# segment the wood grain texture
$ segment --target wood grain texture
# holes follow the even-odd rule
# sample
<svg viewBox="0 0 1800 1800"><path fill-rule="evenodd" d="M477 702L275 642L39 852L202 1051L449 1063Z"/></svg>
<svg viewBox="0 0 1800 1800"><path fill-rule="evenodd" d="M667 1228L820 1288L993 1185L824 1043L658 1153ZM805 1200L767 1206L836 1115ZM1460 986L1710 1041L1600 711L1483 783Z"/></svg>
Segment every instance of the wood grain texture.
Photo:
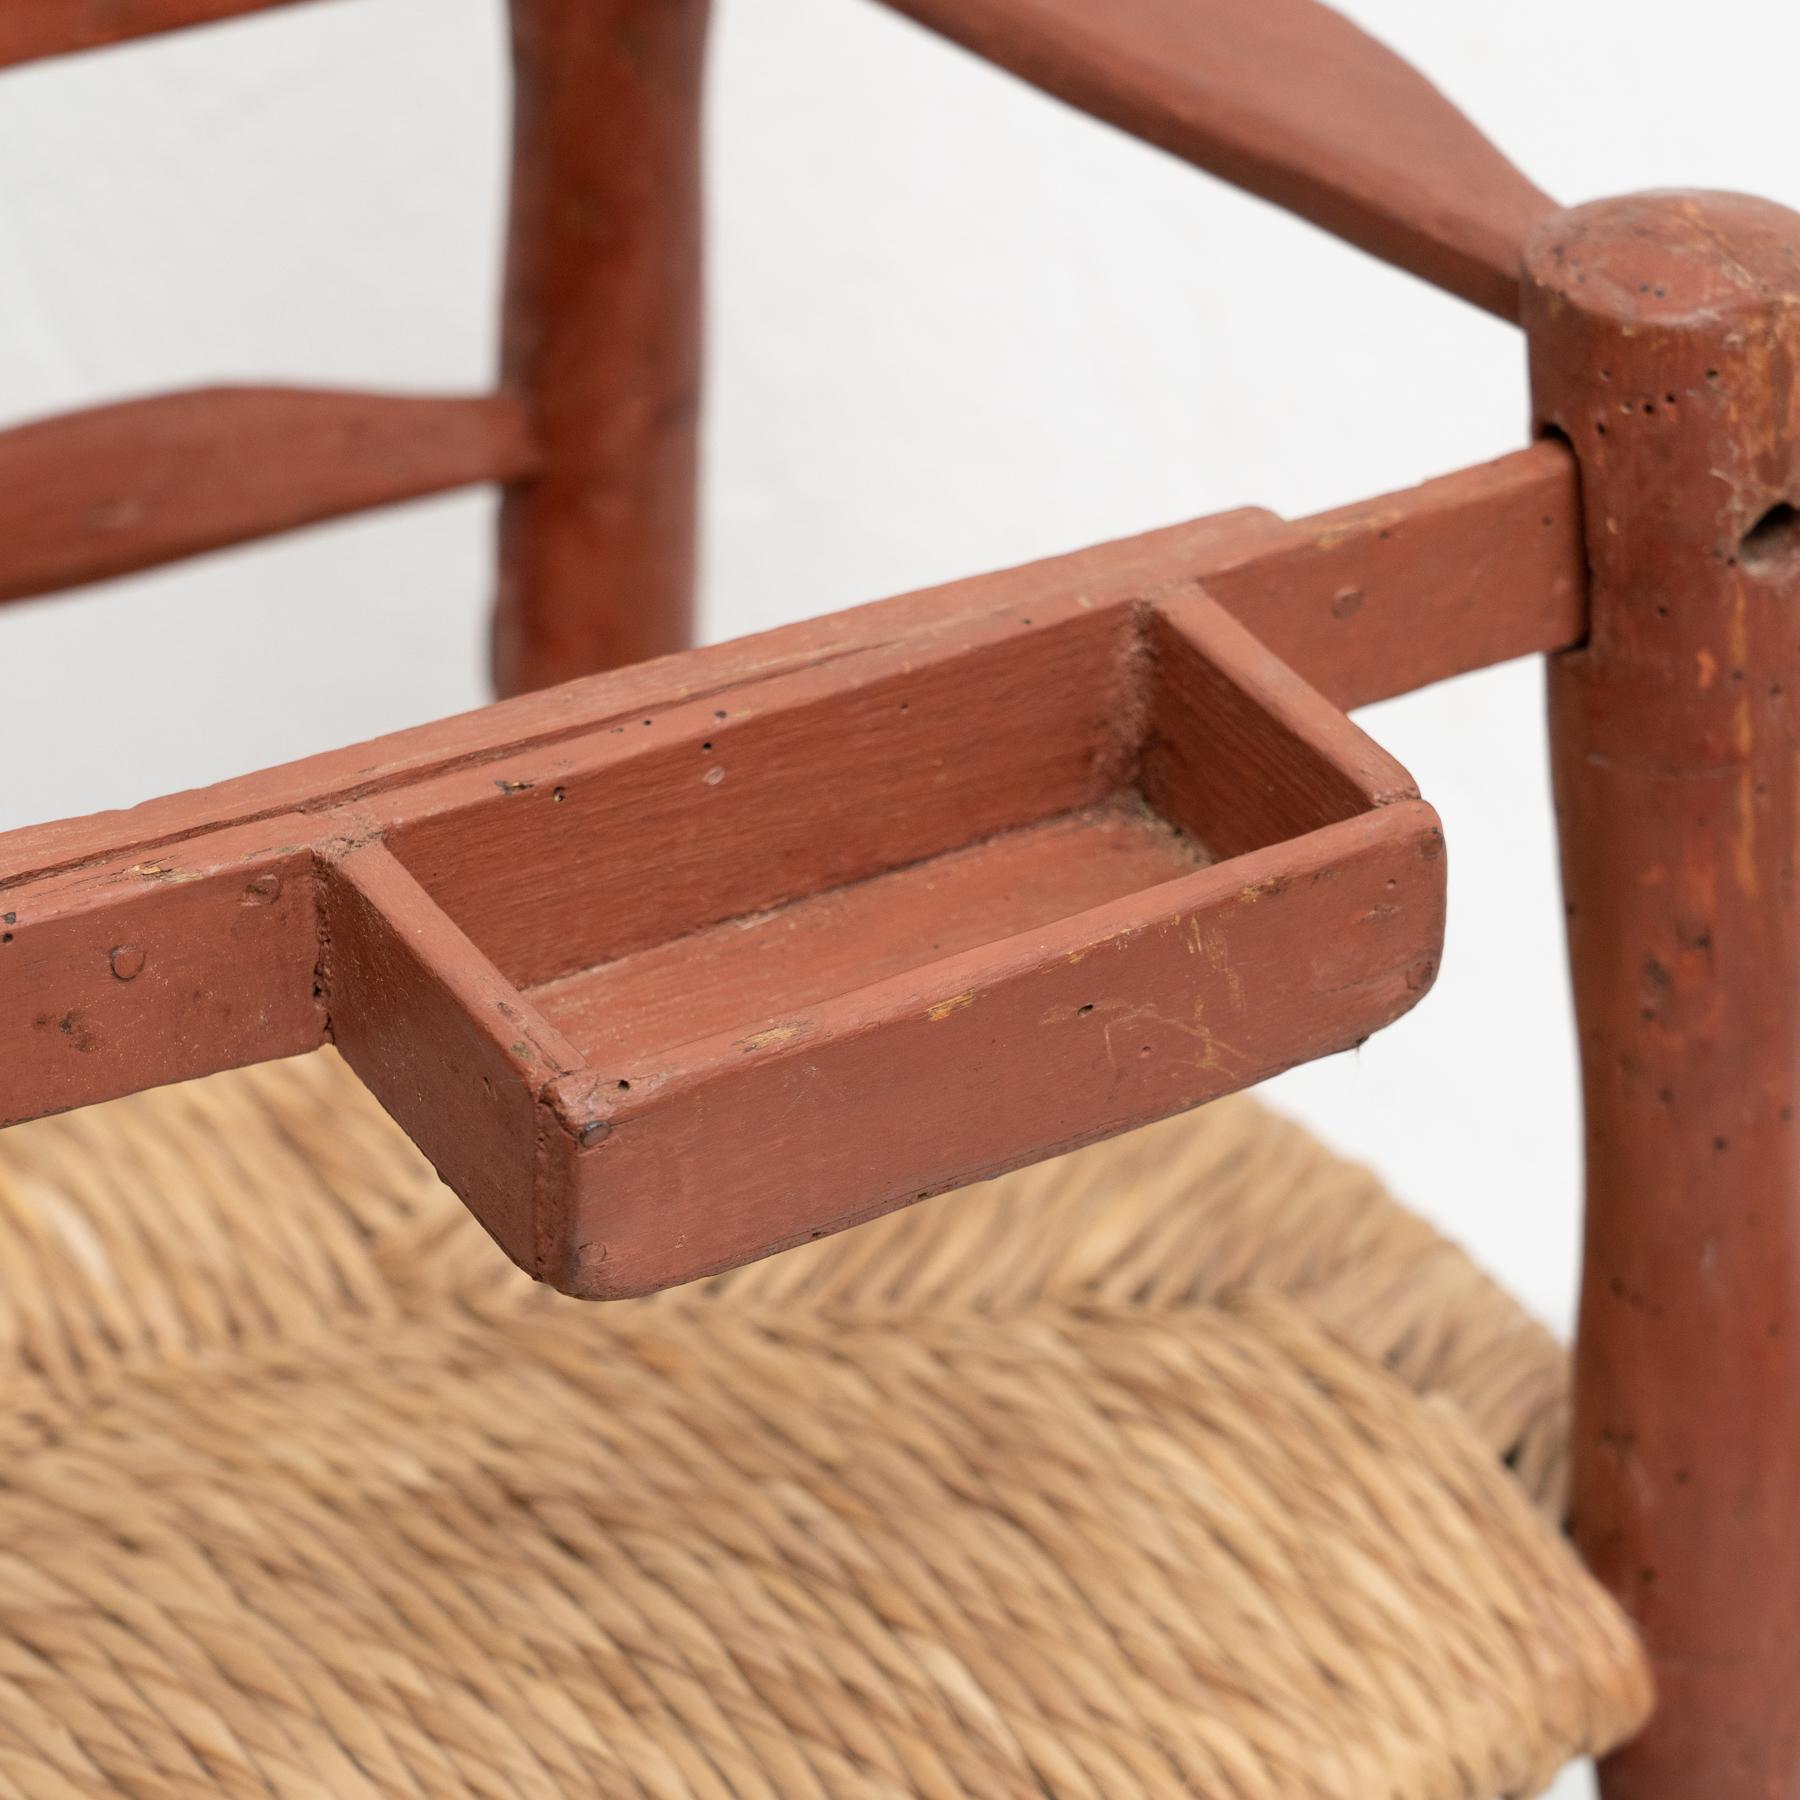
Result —
<svg viewBox="0 0 1800 1800"><path fill-rule="evenodd" d="M10 0L0 11L0 67L97 48L176 29L217 22L294 3L290 0Z"/></svg>
<svg viewBox="0 0 1800 1800"><path fill-rule="evenodd" d="M717 706L738 688L1013 607L1023 613L1068 600L1148 599L1205 585L1325 696L1347 707L1521 654L1566 648L1586 634L1585 575L1575 529L1579 495L1572 457L1551 443L1424 486L1292 525L1254 508L1219 515L881 601L599 676L129 809L0 832L0 891L54 872L128 854L147 855L196 833L287 811L317 813L458 769L484 766L627 721L710 700ZM1366 595L1366 605L1341 605L1345 591Z"/></svg>
<svg viewBox="0 0 1800 1800"><path fill-rule="evenodd" d="M0 601L25 598L101 581L341 516L489 480L512 480L533 465L522 409L508 399L405 397L290 389L217 388L145 398L46 419L0 433Z"/></svg>
<svg viewBox="0 0 1800 1800"><path fill-rule="evenodd" d="M858 881L1046 816L1097 803L1126 779L1134 748L1136 679L1129 660L1138 635L1127 604L1092 611L1073 598L1058 607L977 616L921 640L907 639L682 708L617 722L583 744L555 746L420 785L370 805L395 853L479 946L515 980L533 985L727 919L747 916L819 889Z"/></svg>
<svg viewBox="0 0 1800 1800"><path fill-rule="evenodd" d="M60 870L163 846L211 829L290 811L317 813L356 803L460 769L479 767L704 701L725 706L734 691L775 677L814 668L916 635L925 640L975 617L1087 596L1095 604L1157 593L1171 582L1190 582L1220 563L1236 564L1254 547L1287 544L1287 529L1269 513L1244 510L881 601L516 698L353 746L125 809L0 832L0 892Z"/></svg>
<svg viewBox="0 0 1800 1800"><path fill-rule="evenodd" d="M1406 490L1299 521L1285 548L1252 547L1240 564L1207 574L1206 588L1277 655L1341 706L1351 709L1475 669L1577 644L1585 634L1587 601L1578 470L1566 445L1548 439L1531 448Z"/></svg>
<svg viewBox="0 0 1800 1800"><path fill-rule="evenodd" d="M647 1066L670 1068L681 1048L705 1038L715 1029L719 994L729 993L748 1018L821 1004L839 994L1040 927L1192 873L1209 860L1204 850L1137 800L1115 797L1101 804L1066 812L745 917L737 917L553 979L527 993L532 1002L563 1034L579 1041L594 1065L626 1073Z"/></svg>
<svg viewBox="0 0 1800 1800"><path fill-rule="evenodd" d="M503 507L494 651L497 684L503 695L524 692L685 648L692 635L701 354L701 91L709 0L511 0L515 78L514 151L503 345L504 383L528 404L543 459L531 479L512 488Z"/></svg>
<svg viewBox="0 0 1800 1800"><path fill-rule="evenodd" d="M1414 68L1337 13L1311 0L937 0L888 0L897 9L1063 100L1319 224L1329 231L1504 318L1517 320L1521 243L1531 225L1555 206Z"/></svg>
<svg viewBox="0 0 1800 1800"><path fill-rule="evenodd" d="M1573 443L1582 466L1593 595L1591 640L1551 665L1551 724L1588 1137L1586 1254L1579 1327L1574 1524L1584 1554L1639 1620L1655 1666L1661 1701L1648 1731L1603 1771L1608 1800L1765 1800L1800 1790L1800 1534L1800 1138L1793 1118L1800 1082L1800 563L1800 216L1731 196L1665 194L1584 207L1546 226L1532 246L1526 311L1539 416Z"/></svg>
<svg viewBox="0 0 1800 1800"><path fill-rule="evenodd" d="M1150 675L1137 778L1149 802L1220 857L1240 856L1415 794L1410 776L1333 707L1321 705L1319 696L1211 599L1178 593L1168 596L1143 623Z"/></svg>

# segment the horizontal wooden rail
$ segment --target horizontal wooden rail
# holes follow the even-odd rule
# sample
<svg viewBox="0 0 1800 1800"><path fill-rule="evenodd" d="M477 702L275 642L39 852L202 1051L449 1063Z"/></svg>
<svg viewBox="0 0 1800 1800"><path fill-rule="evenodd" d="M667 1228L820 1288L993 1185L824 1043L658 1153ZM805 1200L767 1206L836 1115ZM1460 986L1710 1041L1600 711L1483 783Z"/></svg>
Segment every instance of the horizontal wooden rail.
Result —
<svg viewBox="0 0 1800 1800"><path fill-rule="evenodd" d="M1530 225L1556 207L1416 70L1328 6L1300 0L888 0L891 6L1068 103L1308 219L1353 244L1512 321L1519 317L1522 241Z"/></svg>
<svg viewBox="0 0 1800 1800"><path fill-rule="evenodd" d="M487 481L512 481L531 471L532 451L523 409L507 397L403 397L288 389L218 388L141 399L37 421L0 433L0 603L101 581L356 512Z"/></svg>
<svg viewBox="0 0 1800 1800"><path fill-rule="evenodd" d="M295 2L291 0L7 0L0 8L0 68L101 47L172 30L221 21Z"/></svg>
<svg viewBox="0 0 1800 1800"><path fill-rule="evenodd" d="M379 810L382 795L450 770L479 765L593 730L709 698L722 707L733 689L954 625L972 616L1124 591L1149 598L1186 588L1211 593L1327 697L1349 708L1513 657L1571 647L1586 636L1586 584L1575 463L1561 443L1546 443L1388 497L1291 524L1258 509L1225 514L860 607L574 682L342 750L132 808L0 833L0 895L43 876L127 856L156 865L160 851L201 833L283 814L316 814L352 803Z"/></svg>
<svg viewBox="0 0 1800 1800"><path fill-rule="evenodd" d="M1285 547L1257 551L1206 576L1207 589L1267 645L1331 699L1349 709L1423 687L1469 670L1577 644L1586 632L1586 578L1577 470L1565 446L1548 440L1524 451L1382 498L1328 512L1292 525Z"/></svg>

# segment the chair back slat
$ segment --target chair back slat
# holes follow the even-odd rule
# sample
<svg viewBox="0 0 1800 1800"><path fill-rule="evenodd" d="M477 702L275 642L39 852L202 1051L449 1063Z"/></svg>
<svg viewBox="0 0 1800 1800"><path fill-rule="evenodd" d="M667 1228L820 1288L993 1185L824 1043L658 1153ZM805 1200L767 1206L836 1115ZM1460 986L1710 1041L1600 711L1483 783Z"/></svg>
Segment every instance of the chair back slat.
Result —
<svg viewBox="0 0 1800 1800"><path fill-rule="evenodd" d="M709 0L508 0L515 85L514 152L500 394L484 398L410 399L252 387L175 394L46 420L0 434L0 603L99 581L372 507L489 480L503 485L495 667L509 693L683 648L691 636L700 325L700 89ZM292 4L296 0L0 0L0 69Z"/></svg>
<svg viewBox="0 0 1800 1800"><path fill-rule="evenodd" d="M531 472L533 455L524 409L508 396L412 397L275 388L213 388L139 399L33 422L0 434L0 603L112 578L340 516L486 481L512 482Z"/></svg>

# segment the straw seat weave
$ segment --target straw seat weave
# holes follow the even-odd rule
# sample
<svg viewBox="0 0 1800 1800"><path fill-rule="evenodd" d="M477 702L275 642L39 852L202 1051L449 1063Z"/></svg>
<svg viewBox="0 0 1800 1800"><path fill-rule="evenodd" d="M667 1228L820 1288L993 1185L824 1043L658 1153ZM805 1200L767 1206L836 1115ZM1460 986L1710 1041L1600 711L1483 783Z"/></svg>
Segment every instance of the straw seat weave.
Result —
<svg viewBox="0 0 1800 1800"><path fill-rule="evenodd" d="M1628 1736L1649 1706L1643 1658L1624 1620L1556 1530L1566 1446L1566 1366L1557 1346L1456 1250L1294 1127L1243 1099L945 1198L687 1291L604 1308L563 1300L522 1279L327 1052L0 1133L0 1795L563 1796L727 1797L1208 1796L1480 1797L1537 1791L1566 1759Z"/></svg>

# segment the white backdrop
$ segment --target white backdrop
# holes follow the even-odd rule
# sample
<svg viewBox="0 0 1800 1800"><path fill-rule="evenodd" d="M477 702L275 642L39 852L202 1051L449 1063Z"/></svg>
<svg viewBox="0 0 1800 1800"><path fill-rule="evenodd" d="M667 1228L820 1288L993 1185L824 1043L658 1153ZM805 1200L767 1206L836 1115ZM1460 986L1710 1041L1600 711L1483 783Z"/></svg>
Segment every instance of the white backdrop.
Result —
<svg viewBox="0 0 1800 1800"><path fill-rule="evenodd" d="M711 133L713 284L705 628L711 638L1242 503L1301 514L1413 482L1524 442L1523 350L1515 332L1039 97L863 0L718 0ZM506 110L500 0L335 0L245 23L4 76L0 97L0 421L175 383L257 376L397 386L483 385L490 379ZM0 628L0 826L127 802L463 708L482 699L491 501L478 495L431 503L74 598L9 609ZM1363 721L1414 770L1450 832L1453 911L1445 971L1424 1008L1362 1051L1287 1077L1272 1092L1441 1222L1560 1329L1571 1321L1578 1167L1574 1082L1534 665L1513 665L1367 712ZM1800 204L1792 95L1800 10L1768 0L1351 1L1345 10L1419 62L1546 188L1570 200L1655 185L1735 185Z"/></svg>

